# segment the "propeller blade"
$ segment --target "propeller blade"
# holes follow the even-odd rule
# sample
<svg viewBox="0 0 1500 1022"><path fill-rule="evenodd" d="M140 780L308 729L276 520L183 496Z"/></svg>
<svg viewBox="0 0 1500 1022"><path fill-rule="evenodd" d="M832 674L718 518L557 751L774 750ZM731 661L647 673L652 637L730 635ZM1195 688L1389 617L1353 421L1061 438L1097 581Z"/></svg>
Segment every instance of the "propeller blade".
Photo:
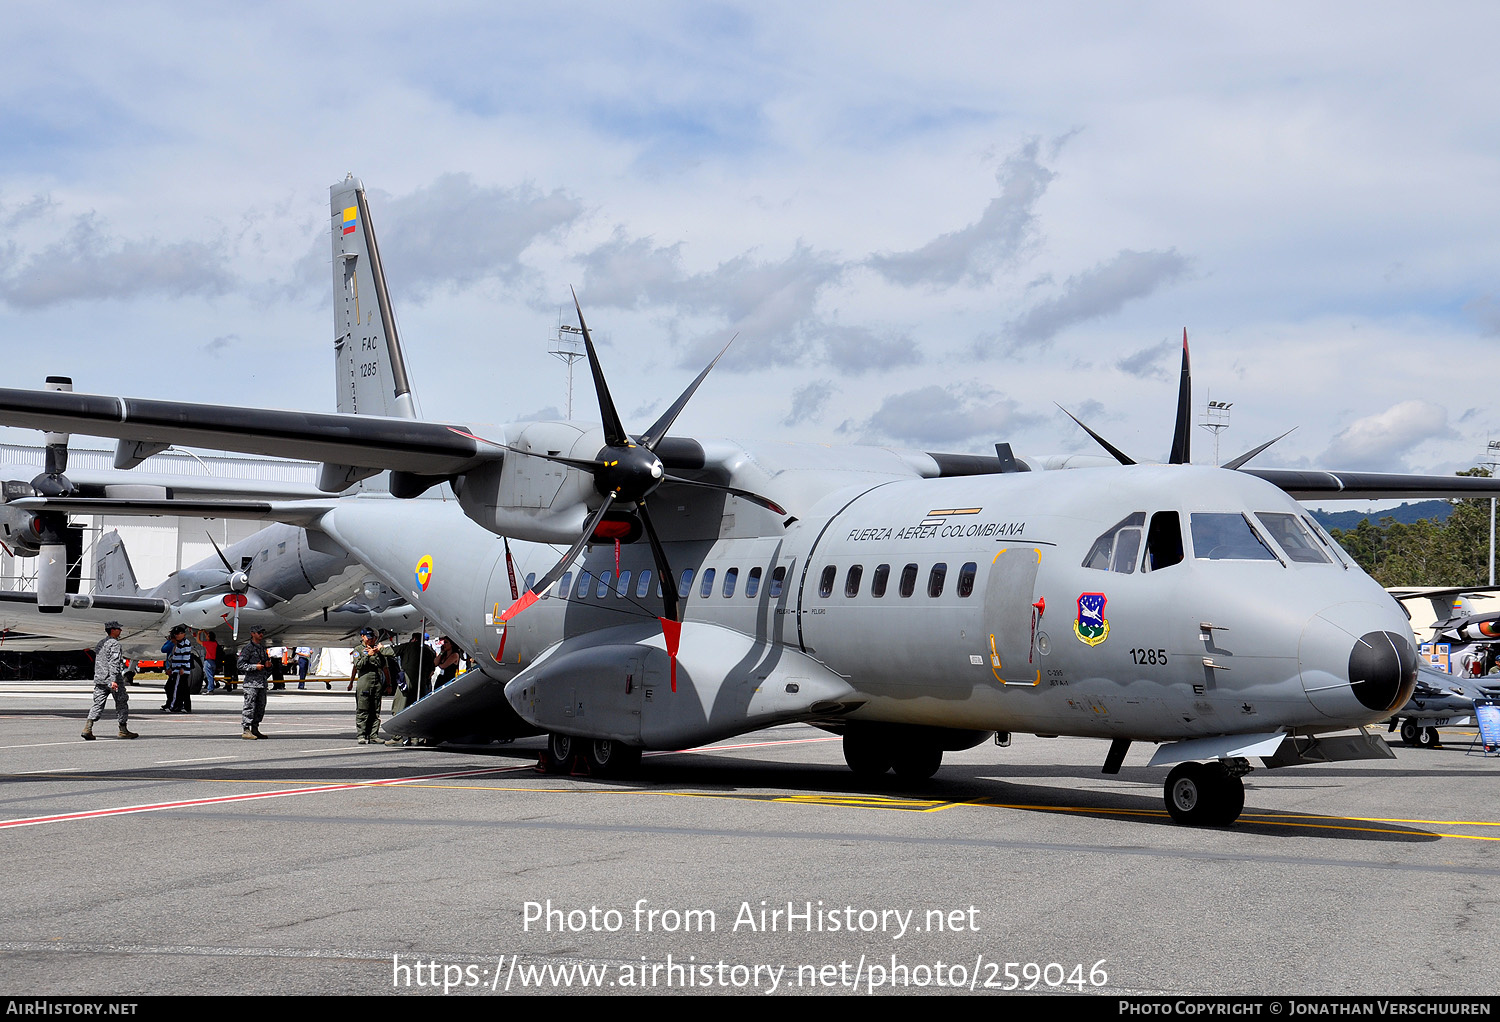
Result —
<svg viewBox="0 0 1500 1022"><path fill-rule="evenodd" d="M664 605L664 618L676 622L681 622L681 600L672 571L645 503L640 503L637 508L639 516L651 548L656 567L662 586Z"/></svg>
<svg viewBox="0 0 1500 1022"><path fill-rule="evenodd" d="M1133 465L1137 463L1090 428L1060 405L1057 406L1080 427L1084 430L1122 465Z"/></svg>
<svg viewBox="0 0 1500 1022"><path fill-rule="evenodd" d="M204 531L210 540L219 558L227 571L232 575L234 570L223 551L219 546L211 533L206 530Z"/></svg>
<svg viewBox="0 0 1500 1022"><path fill-rule="evenodd" d="M654 452L656 446L666 433L705 378L721 358L735 338L731 336L730 340L679 397L640 438L641 443Z"/></svg>
<svg viewBox="0 0 1500 1022"><path fill-rule="evenodd" d="M599 403L606 444L610 446L626 446L632 443L630 437L626 434L613 402L599 361L581 310L575 291L573 295L580 325Z"/></svg>
<svg viewBox="0 0 1500 1022"><path fill-rule="evenodd" d="M1238 469L1262 452L1297 428L1293 427L1292 429L1226 462L1222 467L1233 470Z"/></svg>
<svg viewBox="0 0 1500 1022"><path fill-rule="evenodd" d="M677 692L677 656L680 644L682 616L680 598L672 571L651 520L646 504L642 502L638 506L638 512L650 543L657 570L662 583L665 614L659 619L663 632L664 644L669 657L670 667L671 692Z"/></svg>
<svg viewBox="0 0 1500 1022"><path fill-rule="evenodd" d="M1169 464L1187 464L1191 462L1190 446L1191 432L1190 413L1191 387L1187 331L1184 327L1180 380L1176 420Z"/></svg>
<svg viewBox="0 0 1500 1022"><path fill-rule="evenodd" d="M787 515L786 510L770 499L746 490L718 483L690 479L670 474L664 474L663 481L673 483L717 490L728 493L764 507L779 515Z"/></svg>
<svg viewBox="0 0 1500 1022"><path fill-rule="evenodd" d="M614 502L613 494L605 494L601 505L588 520L580 537L558 562L500 616L500 622L507 622L536 602L544 592L556 582L589 543L596 528Z"/></svg>

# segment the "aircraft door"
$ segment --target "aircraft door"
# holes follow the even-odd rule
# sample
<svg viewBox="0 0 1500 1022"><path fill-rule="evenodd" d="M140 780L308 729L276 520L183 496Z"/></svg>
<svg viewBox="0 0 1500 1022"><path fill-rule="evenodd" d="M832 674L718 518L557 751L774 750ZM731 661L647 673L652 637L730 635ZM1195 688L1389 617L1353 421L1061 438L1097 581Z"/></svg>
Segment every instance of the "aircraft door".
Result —
<svg viewBox="0 0 1500 1022"><path fill-rule="evenodd" d="M990 665L997 680L1007 684L1039 684L1040 668L1036 661L1035 639L1042 611L1035 605L1034 591L1041 555L1036 547L1003 548L995 555L990 569L985 598L985 617L988 633Z"/></svg>

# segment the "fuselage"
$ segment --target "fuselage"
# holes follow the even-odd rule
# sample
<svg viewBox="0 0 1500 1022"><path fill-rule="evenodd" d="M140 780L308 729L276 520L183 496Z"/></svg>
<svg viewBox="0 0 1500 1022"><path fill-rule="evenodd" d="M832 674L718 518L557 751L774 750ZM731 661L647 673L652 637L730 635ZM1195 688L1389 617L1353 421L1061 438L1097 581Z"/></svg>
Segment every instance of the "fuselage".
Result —
<svg viewBox="0 0 1500 1022"><path fill-rule="evenodd" d="M709 625L746 635L766 663L788 650L817 660L851 687L849 719L970 729L1164 740L1221 734L1337 730L1383 720L1409 696L1416 660L1403 614L1392 599L1337 549L1300 506L1275 487L1241 473L1188 466L1132 467L881 482L832 492L800 519L755 534L665 544L683 599L684 626ZM659 616L662 605L648 544L594 544L545 599L504 627L497 614L561 555L556 547L512 542L509 564L504 543L442 503L356 501L325 518L325 528L469 649L484 673L506 682L560 641ZM730 499L723 520L764 521L764 514Z"/></svg>

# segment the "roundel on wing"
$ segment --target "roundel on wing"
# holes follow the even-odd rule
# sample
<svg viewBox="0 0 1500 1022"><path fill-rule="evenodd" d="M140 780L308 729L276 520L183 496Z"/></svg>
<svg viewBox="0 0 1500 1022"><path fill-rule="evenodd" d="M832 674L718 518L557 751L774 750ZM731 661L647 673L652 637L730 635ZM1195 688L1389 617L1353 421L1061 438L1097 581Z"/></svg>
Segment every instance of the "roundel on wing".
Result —
<svg viewBox="0 0 1500 1022"><path fill-rule="evenodd" d="M426 591L431 577L433 566L432 556L421 557L415 568L415 580L421 591Z"/></svg>

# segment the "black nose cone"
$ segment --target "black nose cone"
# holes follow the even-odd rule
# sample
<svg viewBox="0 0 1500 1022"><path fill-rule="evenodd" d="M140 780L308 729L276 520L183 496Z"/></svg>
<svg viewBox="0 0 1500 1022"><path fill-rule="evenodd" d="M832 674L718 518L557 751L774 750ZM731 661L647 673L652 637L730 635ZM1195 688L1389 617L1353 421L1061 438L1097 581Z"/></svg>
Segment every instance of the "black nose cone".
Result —
<svg viewBox="0 0 1500 1022"><path fill-rule="evenodd" d="M1409 638L1388 631L1372 631L1362 636L1355 644L1349 659L1349 678L1354 693L1362 704L1376 711L1393 711L1403 705L1410 697L1416 682L1417 658Z"/></svg>

